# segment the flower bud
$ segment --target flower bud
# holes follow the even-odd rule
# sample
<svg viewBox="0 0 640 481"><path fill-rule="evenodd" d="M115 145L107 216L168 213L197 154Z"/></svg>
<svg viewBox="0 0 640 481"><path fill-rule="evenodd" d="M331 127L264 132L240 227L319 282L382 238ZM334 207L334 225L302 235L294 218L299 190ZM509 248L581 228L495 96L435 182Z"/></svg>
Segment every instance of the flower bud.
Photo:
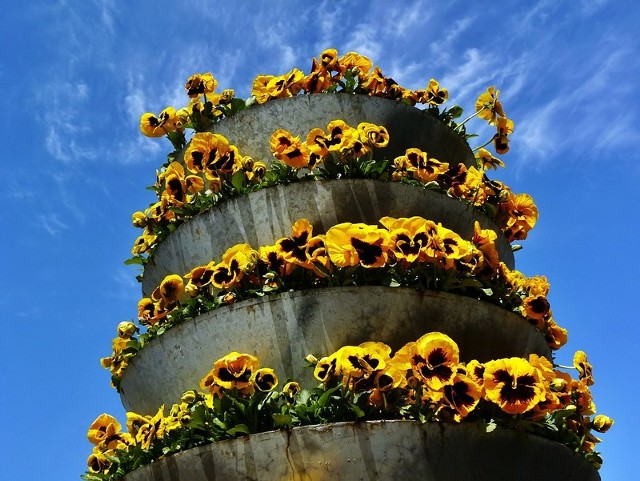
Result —
<svg viewBox="0 0 640 481"><path fill-rule="evenodd" d="M592 428L598 432L603 433L607 431L611 428L615 421L609 417L605 415L596 415L592 422Z"/></svg>
<svg viewBox="0 0 640 481"><path fill-rule="evenodd" d="M146 215L142 212L141 211L137 211L132 214L132 224L136 227L141 228L145 227L147 223L147 219Z"/></svg>
<svg viewBox="0 0 640 481"><path fill-rule="evenodd" d="M564 392L566 388L567 384L567 381L561 378L555 378L551 381L550 386L552 391L555 392Z"/></svg>
<svg viewBox="0 0 640 481"><path fill-rule="evenodd" d="M184 290L185 294L192 298L197 296L199 293L199 288L194 283L190 282L189 282L185 285Z"/></svg>
<svg viewBox="0 0 640 481"><path fill-rule="evenodd" d="M189 390L184 393L181 398L181 402L189 404L194 402L196 398L197 394L194 390Z"/></svg>
<svg viewBox="0 0 640 481"><path fill-rule="evenodd" d="M293 399L301 390L302 389L299 383L294 381L292 381L285 384L285 385L282 390L282 391L289 399Z"/></svg>
<svg viewBox="0 0 640 481"><path fill-rule="evenodd" d="M232 304L236 302L237 300L237 296L236 294L232 292L227 292L222 298L222 302L225 304Z"/></svg>
<svg viewBox="0 0 640 481"><path fill-rule="evenodd" d="M129 321L124 321L119 323L117 327L117 334L119 338L124 339L130 339L138 330L137 326L133 322Z"/></svg>

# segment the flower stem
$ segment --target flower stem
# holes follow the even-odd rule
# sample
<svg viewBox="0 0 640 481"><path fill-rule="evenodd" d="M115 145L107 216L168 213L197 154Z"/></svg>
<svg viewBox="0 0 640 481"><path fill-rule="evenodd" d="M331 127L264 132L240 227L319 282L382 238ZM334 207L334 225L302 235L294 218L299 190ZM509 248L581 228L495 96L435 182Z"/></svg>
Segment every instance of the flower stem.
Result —
<svg viewBox="0 0 640 481"><path fill-rule="evenodd" d="M493 136L491 139L482 145L474 148L472 151L475 152L484 147L488 145L493 141Z"/></svg>
<svg viewBox="0 0 640 481"><path fill-rule="evenodd" d="M458 123L455 130L457 131L470 120L478 115L479 113L487 108L488 107L484 106L479 110L470 115L460 123Z"/></svg>

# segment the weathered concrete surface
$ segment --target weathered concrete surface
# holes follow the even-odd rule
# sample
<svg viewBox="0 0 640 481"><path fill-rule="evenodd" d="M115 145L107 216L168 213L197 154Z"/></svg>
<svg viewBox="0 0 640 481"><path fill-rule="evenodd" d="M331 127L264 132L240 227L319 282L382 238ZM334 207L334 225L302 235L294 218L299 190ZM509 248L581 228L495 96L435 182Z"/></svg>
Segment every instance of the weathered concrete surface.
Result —
<svg viewBox="0 0 640 481"><path fill-rule="evenodd" d="M495 230L498 235L497 245L501 260L510 268L514 268L514 257L510 245L493 222L483 214L459 201L437 192L425 190L406 184L369 180L342 179L327 181L310 181L269 188L227 201L191 219L182 225L158 245L145 268L142 286L144 295L149 296L167 274L185 274L194 267L208 263L212 259L219 260L226 249L238 243L247 242L255 248L273 243L280 238L291 235L291 226L300 218L307 218L314 227L314 233L323 233L336 224L343 222L360 222L376 224L382 216L403 217L421 216L443 224L467 239L472 238L474 221L478 220L483 228Z"/></svg>
<svg viewBox="0 0 640 481"><path fill-rule="evenodd" d="M121 398L125 409L152 415L162 403L169 406L178 401L184 391L198 388L199 381L211 368L214 361L234 350L258 356L262 366L274 368L284 383L287 378L300 380L312 387L316 382L303 357L310 353L319 357L331 354L344 345L357 345L366 341L383 341L395 350L429 332L438 331L448 334L459 345L462 361L477 359L482 362L497 358L527 355L533 353L550 357L550 352L542 335L519 315L478 300L441 292L418 292L412 289L381 287L343 287L291 292L245 301L215 310L172 328L151 342L137 354L125 371L121 385Z"/></svg>
<svg viewBox="0 0 640 481"><path fill-rule="evenodd" d="M392 159L404 154L407 148L417 147L441 161L453 164L462 162L468 166L475 165L474 155L466 142L438 119L420 109L388 99L363 95L335 94L312 94L274 100L261 105L256 105L214 125L211 130L222 135L239 148L240 153L268 163L274 160L269 144L269 140L274 131L280 128L288 131L304 140L311 129L318 128L325 130L330 121L340 119L355 128L363 121L385 126L391 135L388 147L376 151L376 157Z"/></svg>
<svg viewBox="0 0 640 481"><path fill-rule="evenodd" d="M125 481L211 481L215 480L272 481L334 481L391 481L395 480L450 481L600 481L600 475L587 461L562 445L534 436L499 428L489 433L476 424L419 424L408 421L383 421L360 423L343 423L295 428L290 431L267 432L196 448L166 458L134 471L125 477Z"/></svg>

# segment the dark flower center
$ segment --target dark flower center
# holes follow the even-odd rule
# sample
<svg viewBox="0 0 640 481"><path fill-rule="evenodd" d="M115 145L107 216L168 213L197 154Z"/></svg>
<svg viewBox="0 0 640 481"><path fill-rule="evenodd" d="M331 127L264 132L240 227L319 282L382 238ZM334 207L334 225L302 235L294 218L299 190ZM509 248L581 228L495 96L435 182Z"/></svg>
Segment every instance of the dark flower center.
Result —
<svg viewBox="0 0 640 481"><path fill-rule="evenodd" d="M377 245L367 243L356 238L351 238L351 243L356 250L358 254L363 265L371 265L375 264L378 259L382 254L382 248Z"/></svg>

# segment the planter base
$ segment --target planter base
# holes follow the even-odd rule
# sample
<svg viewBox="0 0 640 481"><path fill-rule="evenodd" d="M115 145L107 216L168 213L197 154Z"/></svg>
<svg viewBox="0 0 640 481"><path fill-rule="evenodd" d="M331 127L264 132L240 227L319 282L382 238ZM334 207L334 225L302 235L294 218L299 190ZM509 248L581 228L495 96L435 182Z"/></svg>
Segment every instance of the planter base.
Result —
<svg viewBox="0 0 640 481"><path fill-rule="evenodd" d="M135 471L125 477L125 481L204 481L221 480L272 481L293 480L297 481L356 480L380 481L401 480L442 481L600 481L600 476L588 462L562 445L538 437L499 428L489 434L477 424L448 425L439 423L419 424L408 421L379 421L381 422L343 423L295 428L290 431L267 432L195 448L158 461Z"/></svg>

